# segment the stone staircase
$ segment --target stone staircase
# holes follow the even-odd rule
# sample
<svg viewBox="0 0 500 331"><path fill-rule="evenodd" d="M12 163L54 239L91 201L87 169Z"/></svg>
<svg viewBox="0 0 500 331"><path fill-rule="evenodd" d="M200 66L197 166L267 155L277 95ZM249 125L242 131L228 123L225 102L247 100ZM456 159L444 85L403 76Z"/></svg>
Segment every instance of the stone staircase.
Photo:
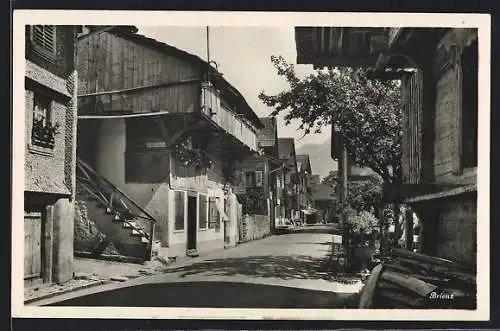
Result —
<svg viewBox="0 0 500 331"><path fill-rule="evenodd" d="M151 226L155 221L134 202L117 188L100 176L86 164L79 160L79 170L77 174L76 203L75 208L79 208L80 220L74 219L88 224L92 223L97 230L102 234L98 240L91 245L90 253L97 258L111 247L115 255L150 260L151 239Z"/></svg>

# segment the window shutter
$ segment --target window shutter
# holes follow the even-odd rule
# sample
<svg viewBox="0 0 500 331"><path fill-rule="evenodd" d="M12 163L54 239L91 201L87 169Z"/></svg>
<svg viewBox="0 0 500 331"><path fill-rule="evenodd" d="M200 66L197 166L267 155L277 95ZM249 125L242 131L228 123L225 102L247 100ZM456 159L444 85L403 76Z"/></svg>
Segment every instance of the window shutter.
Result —
<svg viewBox="0 0 500 331"><path fill-rule="evenodd" d="M256 186L258 187L262 187L263 185L263 172L261 171L256 171Z"/></svg>
<svg viewBox="0 0 500 331"><path fill-rule="evenodd" d="M175 191L174 194L174 200L175 225L174 230L183 230L184 228L184 192L182 191Z"/></svg>
<svg viewBox="0 0 500 331"><path fill-rule="evenodd" d="M32 39L35 44L52 53L55 53L56 49L55 48L55 40L56 42L55 33L55 25L35 25L32 29Z"/></svg>
<svg viewBox="0 0 500 331"><path fill-rule="evenodd" d="M240 171L240 180L242 188L244 191L246 188L246 173L242 171L241 173Z"/></svg>

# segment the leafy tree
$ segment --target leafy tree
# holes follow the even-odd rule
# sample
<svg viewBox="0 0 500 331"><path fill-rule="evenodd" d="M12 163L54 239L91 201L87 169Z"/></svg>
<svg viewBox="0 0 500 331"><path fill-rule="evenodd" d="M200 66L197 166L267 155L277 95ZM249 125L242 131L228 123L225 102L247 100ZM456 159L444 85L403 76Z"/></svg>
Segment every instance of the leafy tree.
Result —
<svg viewBox="0 0 500 331"><path fill-rule="evenodd" d="M376 208L381 200L381 188L382 182L380 178L376 176L367 176L363 178L348 181L347 190L347 202L349 206L359 212L362 211L369 211L371 207ZM338 184L338 172L332 172L323 179L322 183L336 188Z"/></svg>
<svg viewBox="0 0 500 331"><path fill-rule="evenodd" d="M303 130L305 135L314 132L319 133L325 125L333 124L337 126L344 138L345 147L352 160L360 166L369 167L381 176L384 181L390 183L399 181L401 176L401 132L402 105L399 82L369 79L366 69L339 68L324 70L318 70L302 79L297 76L293 65L288 63L280 56L271 56L271 60L277 71L278 75L286 79L290 88L275 95L267 95L263 90L258 96L264 104L275 109L270 116L275 116L284 111L286 112L284 117L287 125L293 120L297 119L301 121L299 128Z"/></svg>

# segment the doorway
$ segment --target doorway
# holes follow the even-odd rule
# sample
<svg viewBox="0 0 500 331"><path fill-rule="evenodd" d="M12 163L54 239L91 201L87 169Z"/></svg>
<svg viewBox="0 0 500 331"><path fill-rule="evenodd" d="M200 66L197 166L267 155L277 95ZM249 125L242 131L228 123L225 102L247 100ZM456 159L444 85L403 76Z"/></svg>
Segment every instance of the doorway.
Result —
<svg viewBox="0 0 500 331"><path fill-rule="evenodd" d="M188 199L187 224L187 250L197 250L197 196L188 195Z"/></svg>

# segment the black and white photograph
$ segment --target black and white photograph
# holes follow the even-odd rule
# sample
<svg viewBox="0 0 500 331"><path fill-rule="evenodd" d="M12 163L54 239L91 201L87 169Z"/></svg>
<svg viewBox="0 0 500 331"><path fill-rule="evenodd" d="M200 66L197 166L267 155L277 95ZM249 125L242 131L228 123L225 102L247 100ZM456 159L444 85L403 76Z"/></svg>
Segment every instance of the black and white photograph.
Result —
<svg viewBox="0 0 500 331"><path fill-rule="evenodd" d="M65 317L209 318L388 319L478 320L489 318L489 126L490 16L475 14L420 14L292 13L219 13L31 11L14 11L14 105L12 314L22 317Z"/></svg>

